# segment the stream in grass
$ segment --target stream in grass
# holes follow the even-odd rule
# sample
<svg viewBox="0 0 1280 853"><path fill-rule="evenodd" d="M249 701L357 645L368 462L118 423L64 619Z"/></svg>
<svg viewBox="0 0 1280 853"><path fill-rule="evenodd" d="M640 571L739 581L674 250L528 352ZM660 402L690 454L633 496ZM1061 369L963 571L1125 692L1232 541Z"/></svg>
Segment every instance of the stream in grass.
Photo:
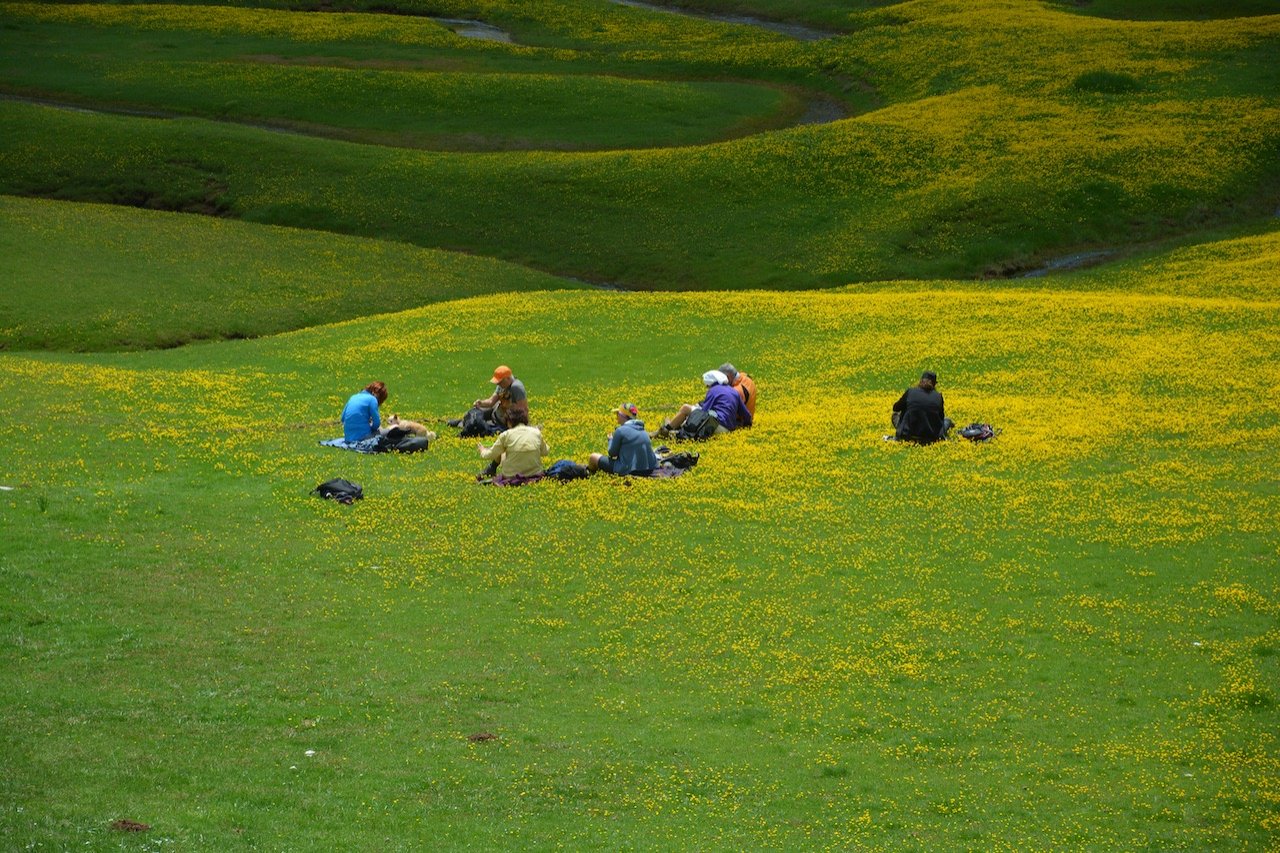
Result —
<svg viewBox="0 0 1280 853"><path fill-rule="evenodd" d="M822 30L798 24L773 21L748 16L695 11L675 6L660 5L636 0L609 0L618 5L697 18L725 23L754 26L804 41L816 41L831 38L841 34Z"/></svg>
<svg viewBox="0 0 1280 853"><path fill-rule="evenodd" d="M512 36L507 32L491 24L476 20L468 19L440 18L432 17L431 20L447 28L459 36L468 38L506 43L513 43Z"/></svg>

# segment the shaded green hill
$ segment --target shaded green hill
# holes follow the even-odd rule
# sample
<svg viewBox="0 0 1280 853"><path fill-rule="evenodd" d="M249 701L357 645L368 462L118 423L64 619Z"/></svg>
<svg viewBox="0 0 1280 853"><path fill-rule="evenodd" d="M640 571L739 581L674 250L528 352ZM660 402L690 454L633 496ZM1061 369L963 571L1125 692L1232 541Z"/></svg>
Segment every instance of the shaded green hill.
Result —
<svg viewBox="0 0 1280 853"><path fill-rule="evenodd" d="M0 142L0 189L8 193L223 213L260 222L363 235L492 256L555 273L642 289L802 288L895 278L1001 275L1083 246L1122 246L1269 214L1280 201L1279 18L1156 24L1108 22L1000 0L966 5L920 1L862 13L858 35L804 44L738 27L619 7L555 19L544 3L521 12L594 49L577 53L507 46L449 47L518 59L524 71L545 60L558 72L579 61L584 69L656 67L667 73L740 73L821 86L869 72L886 104L852 119L767 133L716 145L587 154L436 155L292 136L201 121L96 116L14 103L0 105L8 132ZM296 43L293 51L339 53L369 37L426 33L418 19L373 15L333 15L149 6L148 27L215 34L222 26ZM118 7L4 7L20 20L62 15L124 27ZM643 54L627 47L652 32L606 26L635 19L674 37Z"/></svg>
<svg viewBox="0 0 1280 853"><path fill-rule="evenodd" d="M0 292L0 349L98 350L167 347L207 338L251 337L486 293L579 287L583 285L491 260L379 241L215 219L125 208L0 197L0 276L7 284Z"/></svg>

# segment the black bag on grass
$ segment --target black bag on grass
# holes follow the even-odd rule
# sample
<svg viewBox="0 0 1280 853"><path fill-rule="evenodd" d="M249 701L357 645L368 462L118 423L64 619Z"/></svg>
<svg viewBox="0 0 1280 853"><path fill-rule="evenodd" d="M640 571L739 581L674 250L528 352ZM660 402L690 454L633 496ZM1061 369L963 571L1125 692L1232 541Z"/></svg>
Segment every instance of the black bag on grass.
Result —
<svg viewBox="0 0 1280 853"><path fill-rule="evenodd" d="M324 482L310 492L325 499L330 499L346 505L351 505L354 501L363 499L363 492L362 487L345 479L337 478Z"/></svg>
<svg viewBox="0 0 1280 853"><path fill-rule="evenodd" d="M996 432L991 424L974 422L958 431L959 435L964 438L976 442L983 442L994 438Z"/></svg>
<svg viewBox="0 0 1280 853"><path fill-rule="evenodd" d="M661 465L679 469L686 469L695 466L699 460L699 454L694 452L680 451L681 452L671 453L660 458Z"/></svg>
<svg viewBox="0 0 1280 853"><path fill-rule="evenodd" d="M688 416L674 436L677 440L704 440L712 436L719 425L719 421L709 412L703 409L695 409Z"/></svg>
<svg viewBox="0 0 1280 853"><path fill-rule="evenodd" d="M484 437L492 435L499 431L489 417L489 413L484 410L473 407L463 415L459 438Z"/></svg>
<svg viewBox="0 0 1280 853"><path fill-rule="evenodd" d="M393 427L384 436L379 448L380 452L388 451L402 453L408 453L421 452L427 450L429 446L429 440L424 436L417 435L411 431L398 427Z"/></svg>

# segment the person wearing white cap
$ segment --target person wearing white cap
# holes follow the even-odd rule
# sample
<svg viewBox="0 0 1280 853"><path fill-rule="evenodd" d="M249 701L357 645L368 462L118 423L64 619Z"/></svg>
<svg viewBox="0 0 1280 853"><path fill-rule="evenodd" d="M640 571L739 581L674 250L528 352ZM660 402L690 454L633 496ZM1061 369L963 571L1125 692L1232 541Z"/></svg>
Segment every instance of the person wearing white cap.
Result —
<svg viewBox="0 0 1280 853"><path fill-rule="evenodd" d="M751 427L753 420L751 412L746 408L740 395L729 383L728 377L719 370L711 370L703 374L702 380L707 389L705 397L700 404L684 404L677 414L662 425L658 432L659 436L677 432L694 411L704 411L717 421L714 434L719 435L741 427Z"/></svg>

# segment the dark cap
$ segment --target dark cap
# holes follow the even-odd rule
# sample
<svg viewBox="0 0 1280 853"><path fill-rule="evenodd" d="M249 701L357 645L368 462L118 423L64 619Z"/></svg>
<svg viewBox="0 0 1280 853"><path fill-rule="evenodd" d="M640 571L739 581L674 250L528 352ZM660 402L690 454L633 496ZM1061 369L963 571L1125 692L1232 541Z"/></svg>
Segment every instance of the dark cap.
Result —
<svg viewBox="0 0 1280 853"><path fill-rule="evenodd" d="M928 380L936 385L937 381L937 374L933 371L927 370L922 373L921 378L923 380Z"/></svg>

